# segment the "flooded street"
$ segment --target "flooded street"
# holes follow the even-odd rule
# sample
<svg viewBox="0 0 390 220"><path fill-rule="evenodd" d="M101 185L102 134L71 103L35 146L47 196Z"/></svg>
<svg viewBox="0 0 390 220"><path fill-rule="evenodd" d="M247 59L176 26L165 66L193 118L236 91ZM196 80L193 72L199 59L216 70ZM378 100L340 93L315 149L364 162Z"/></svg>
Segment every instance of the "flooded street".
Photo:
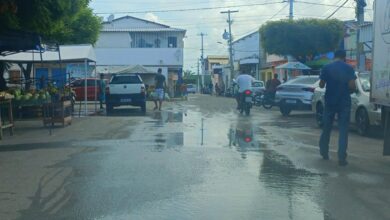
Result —
<svg viewBox="0 0 390 220"><path fill-rule="evenodd" d="M375 137L363 138L351 133L350 166L344 168L337 166L336 153L333 147L330 161L323 161L318 154L317 143L320 130L316 128L313 115L305 113L295 113L289 118L283 118L275 108L269 111L255 107L248 118L235 112L235 103L233 99L204 96L191 96L188 102L168 103L162 112L150 111L145 117L135 116L137 123L125 126L130 135L119 138L66 142L29 144L0 147L0 171L2 175L0 186L0 219L87 219L100 220L123 219L309 219L331 220L336 219L390 219L390 212L387 208L390 201L390 161L380 155L381 140ZM373 149L374 153L367 152L368 147Z"/></svg>

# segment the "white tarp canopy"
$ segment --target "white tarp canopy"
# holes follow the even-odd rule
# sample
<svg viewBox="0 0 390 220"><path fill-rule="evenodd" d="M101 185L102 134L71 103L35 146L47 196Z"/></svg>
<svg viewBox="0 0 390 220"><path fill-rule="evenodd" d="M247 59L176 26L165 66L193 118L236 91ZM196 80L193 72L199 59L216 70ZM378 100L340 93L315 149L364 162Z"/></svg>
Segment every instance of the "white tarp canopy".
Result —
<svg viewBox="0 0 390 220"><path fill-rule="evenodd" d="M281 69L298 70L310 70L311 68L300 62L292 61L290 61L286 63L278 66L274 68L277 69Z"/></svg>
<svg viewBox="0 0 390 220"><path fill-rule="evenodd" d="M57 51L46 51L42 52L42 62L59 62L59 54L61 57L61 61L64 62L96 62L96 56L93 47L89 43L84 45L59 45L60 53ZM22 52L5 56L0 56L1 61L22 63L25 62L41 62L40 54L38 50L31 52Z"/></svg>

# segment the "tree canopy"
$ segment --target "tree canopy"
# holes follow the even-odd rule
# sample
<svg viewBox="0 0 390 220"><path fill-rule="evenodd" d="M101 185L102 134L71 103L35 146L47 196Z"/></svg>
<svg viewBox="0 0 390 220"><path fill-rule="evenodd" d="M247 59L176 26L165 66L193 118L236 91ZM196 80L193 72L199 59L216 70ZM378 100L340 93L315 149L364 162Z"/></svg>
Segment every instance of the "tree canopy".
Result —
<svg viewBox="0 0 390 220"><path fill-rule="evenodd" d="M43 40L47 42L56 42L61 44L82 43L89 43L94 44L97 40L101 25L101 19L93 14L91 9L88 8L89 0L31 0L27 1L23 0L3 0L0 4L0 32L7 29L23 30L24 31L34 32L42 36Z"/></svg>
<svg viewBox="0 0 390 220"><path fill-rule="evenodd" d="M295 58L302 57L324 53L335 50L339 45L343 37L343 24L340 20L334 19L329 20L315 19L302 19L298 20L284 20L268 22L260 28L260 32L262 44L268 54L285 55L293 55Z"/></svg>

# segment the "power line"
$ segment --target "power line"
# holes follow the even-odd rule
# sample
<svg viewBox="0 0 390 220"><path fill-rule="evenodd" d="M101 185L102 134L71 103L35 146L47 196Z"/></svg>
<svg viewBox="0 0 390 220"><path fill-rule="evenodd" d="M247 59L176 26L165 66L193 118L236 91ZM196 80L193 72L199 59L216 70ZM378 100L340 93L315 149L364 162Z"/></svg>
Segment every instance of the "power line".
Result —
<svg viewBox="0 0 390 220"><path fill-rule="evenodd" d="M297 0L294 2L299 3L313 5L323 6L334 7L339 7L338 5L332 4L321 3L311 2ZM348 8L355 9L354 7L348 6L343 6L343 8Z"/></svg>
<svg viewBox="0 0 390 220"><path fill-rule="evenodd" d="M208 7L196 8L176 9L155 10L136 11L120 12L98 12L94 14L131 14L150 13L159 13L174 12L178 12L197 11L205 10L224 9L231 8L257 6L261 6L277 4L284 3L284 1L280 1L278 2L266 2L262 3L246 4L236 5L226 6Z"/></svg>
<svg viewBox="0 0 390 220"><path fill-rule="evenodd" d="M275 17L281 12L289 5L287 4L286 3L283 7L272 16L267 20L271 20Z"/></svg>
<svg viewBox="0 0 390 220"><path fill-rule="evenodd" d="M328 19L332 17L334 15L347 3L348 3L349 0L346 0L343 4L338 7L333 13L329 15L326 19Z"/></svg>

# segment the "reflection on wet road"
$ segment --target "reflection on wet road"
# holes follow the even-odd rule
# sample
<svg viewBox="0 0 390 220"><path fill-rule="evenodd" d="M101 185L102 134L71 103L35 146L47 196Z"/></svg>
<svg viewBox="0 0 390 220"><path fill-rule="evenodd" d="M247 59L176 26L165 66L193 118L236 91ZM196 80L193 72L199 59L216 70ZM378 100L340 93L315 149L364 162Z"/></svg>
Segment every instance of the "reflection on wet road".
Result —
<svg viewBox="0 0 390 220"><path fill-rule="evenodd" d="M28 208L20 212L20 219L83 219L105 220L114 219L268 219L336 219L324 207L325 194L323 190L326 186L324 179L329 175L298 167L285 156L274 150L274 146L281 143L273 140L265 127L259 126L259 117L243 117L235 113L203 115L200 111L178 108L153 113L149 116L140 118L140 122L128 139L94 142L74 143L73 146L84 150L74 154L68 160L55 163L49 168L58 171L43 176ZM63 182L55 187L50 193L46 193L45 188L60 175Z"/></svg>

